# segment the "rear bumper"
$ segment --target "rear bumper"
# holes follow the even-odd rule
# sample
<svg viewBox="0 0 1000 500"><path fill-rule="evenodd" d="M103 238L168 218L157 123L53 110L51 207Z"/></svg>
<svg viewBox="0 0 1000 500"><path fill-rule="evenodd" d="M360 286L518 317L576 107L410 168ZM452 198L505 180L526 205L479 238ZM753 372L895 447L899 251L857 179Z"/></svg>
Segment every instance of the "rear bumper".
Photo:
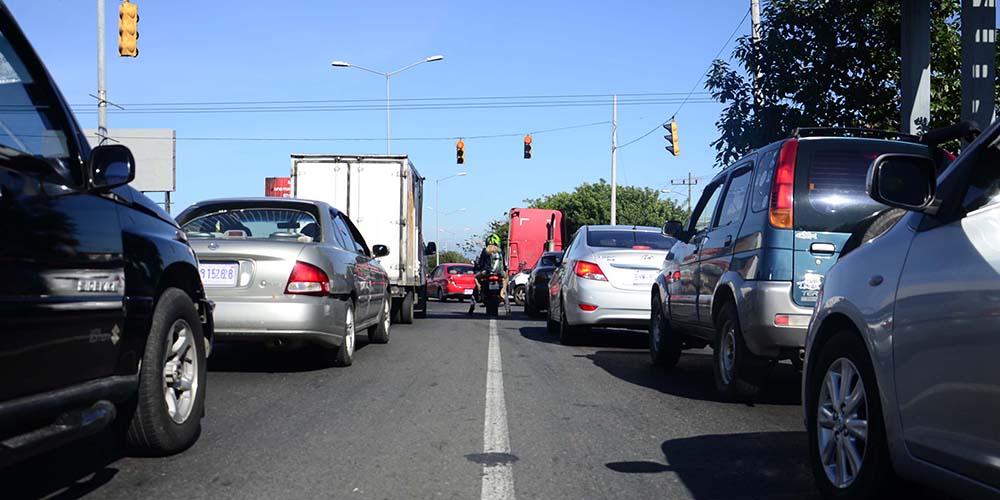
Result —
<svg viewBox="0 0 1000 500"><path fill-rule="evenodd" d="M759 356L778 357L785 353L796 352L804 347L808 324L808 319L812 313L812 309L799 306L791 300L792 282L748 281L741 284L742 300L740 307L740 320L747 346L751 352ZM807 323L802 326L775 326L774 321L775 315L788 315Z"/></svg>
<svg viewBox="0 0 1000 500"><path fill-rule="evenodd" d="M610 283L604 282L577 280L577 285L572 292L565 295L565 313L570 325L585 325L636 328L647 328L650 316L650 306L649 291L639 290L625 290L614 288ZM597 310L585 311L580 308L580 304L597 305Z"/></svg>
<svg viewBox="0 0 1000 500"><path fill-rule="evenodd" d="M333 297L322 297L300 296L286 302L241 300L222 298L215 298L214 323L216 339L221 342L231 341L262 342L274 339L299 340L331 347L339 347L343 341L346 331L344 320L346 313L347 302Z"/></svg>
<svg viewBox="0 0 1000 500"><path fill-rule="evenodd" d="M444 288L443 293L446 297L451 298L472 297L472 292L475 288L475 282L467 284L458 283L454 284L449 284Z"/></svg>

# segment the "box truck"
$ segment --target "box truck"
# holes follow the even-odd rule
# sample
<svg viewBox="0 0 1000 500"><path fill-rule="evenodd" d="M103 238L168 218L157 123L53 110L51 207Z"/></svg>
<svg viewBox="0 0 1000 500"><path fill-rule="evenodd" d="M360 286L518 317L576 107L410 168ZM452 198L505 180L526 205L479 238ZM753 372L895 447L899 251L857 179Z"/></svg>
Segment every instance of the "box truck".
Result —
<svg viewBox="0 0 1000 500"><path fill-rule="evenodd" d="M423 178L406 155L292 154L291 160L292 197L326 202L347 214L359 229L369 247L374 244L385 244L391 252L378 260L389 274L392 297L392 317L394 322L411 323L417 310L421 314L426 312L425 286L427 272L425 255L435 250L433 242L424 245L422 227Z"/></svg>
<svg viewBox="0 0 1000 500"><path fill-rule="evenodd" d="M565 237L563 214L557 210L522 208L512 208L509 212L509 230L507 247L508 269L511 276L510 292L518 305L523 305L529 273L536 264L542 253L546 251L560 251Z"/></svg>

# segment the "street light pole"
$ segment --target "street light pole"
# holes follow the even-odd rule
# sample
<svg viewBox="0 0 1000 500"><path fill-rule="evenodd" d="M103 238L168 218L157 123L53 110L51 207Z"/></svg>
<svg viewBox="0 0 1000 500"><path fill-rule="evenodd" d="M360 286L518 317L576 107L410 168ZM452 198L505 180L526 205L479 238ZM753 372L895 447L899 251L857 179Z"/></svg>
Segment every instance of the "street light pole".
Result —
<svg viewBox="0 0 1000 500"><path fill-rule="evenodd" d="M435 233L434 237L436 241L439 237L440 228L439 224L439 220L441 209L439 201L440 187L441 182L455 177L459 177L467 175L467 172L459 172L459 173L435 180ZM436 266L440 264L440 253L438 250L435 254L435 264Z"/></svg>
<svg viewBox="0 0 1000 500"><path fill-rule="evenodd" d="M390 104L390 77L420 64L439 61L445 57L441 55L434 55L413 63L391 72L384 72L375 70L343 61L335 61L331 62L331 66L336 67L353 67L371 73L379 75L384 77L386 82L386 102L385 107L386 111L387 147L387 154L390 154L391 149Z"/></svg>

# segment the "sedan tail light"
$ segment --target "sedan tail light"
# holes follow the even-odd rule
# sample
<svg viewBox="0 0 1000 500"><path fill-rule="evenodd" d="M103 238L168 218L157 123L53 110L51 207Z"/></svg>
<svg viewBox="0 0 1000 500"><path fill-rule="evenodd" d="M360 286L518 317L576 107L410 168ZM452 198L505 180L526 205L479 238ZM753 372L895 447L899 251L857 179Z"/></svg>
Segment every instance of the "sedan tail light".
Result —
<svg viewBox="0 0 1000 500"><path fill-rule="evenodd" d="M326 273L321 269L313 265L297 261L289 277L288 283L285 290L285 294L317 295L320 296L329 294L329 279Z"/></svg>
<svg viewBox="0 0 1000 500"><path fill-rule="evenodd" d="M575 274L579 277L586 279L601 281L609 281L601 269L597 264L585 261L577 261L575 268Z"/></svg>

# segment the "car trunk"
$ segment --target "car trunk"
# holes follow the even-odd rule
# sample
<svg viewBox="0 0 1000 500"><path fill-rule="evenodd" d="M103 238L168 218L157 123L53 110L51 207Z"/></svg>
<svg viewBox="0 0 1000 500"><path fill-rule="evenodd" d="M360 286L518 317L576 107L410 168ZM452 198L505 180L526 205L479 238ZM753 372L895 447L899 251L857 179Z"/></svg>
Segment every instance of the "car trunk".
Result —
<svg viewBox="0 0 1000 500"><path fill-rule="evenodd" d="M237 298L249 300L269 300L284 292L290 274L305 244L293 241L205 239L192 238L190 242L199 260L200 270L208 296L215 299L230 298ZM231 276L230 272L236 272L235 278Z"/></svg>
<svg viewBox="0 0 1000 500"><path fill-rule="evenodd" d="M613 250L602 250L595 252L591 258L599 266L610 283L614 288L632 291L649 290L659 271L667 252L660 250L617 249Z"/></svg>
<svg viewBox="0 0 1000 500"><path fill-rule="evenodd" d="M793 262L793 284L791 291L793 301L800 306L813 307L818 297L823 278L836 261L845 243L855 227L861 220L886 207L872 200L866 193L867 172L872 161L881 154L892 153L929 154L927 146L907 142L864 139L815 139L800 139L795 167Z"/></svg>

